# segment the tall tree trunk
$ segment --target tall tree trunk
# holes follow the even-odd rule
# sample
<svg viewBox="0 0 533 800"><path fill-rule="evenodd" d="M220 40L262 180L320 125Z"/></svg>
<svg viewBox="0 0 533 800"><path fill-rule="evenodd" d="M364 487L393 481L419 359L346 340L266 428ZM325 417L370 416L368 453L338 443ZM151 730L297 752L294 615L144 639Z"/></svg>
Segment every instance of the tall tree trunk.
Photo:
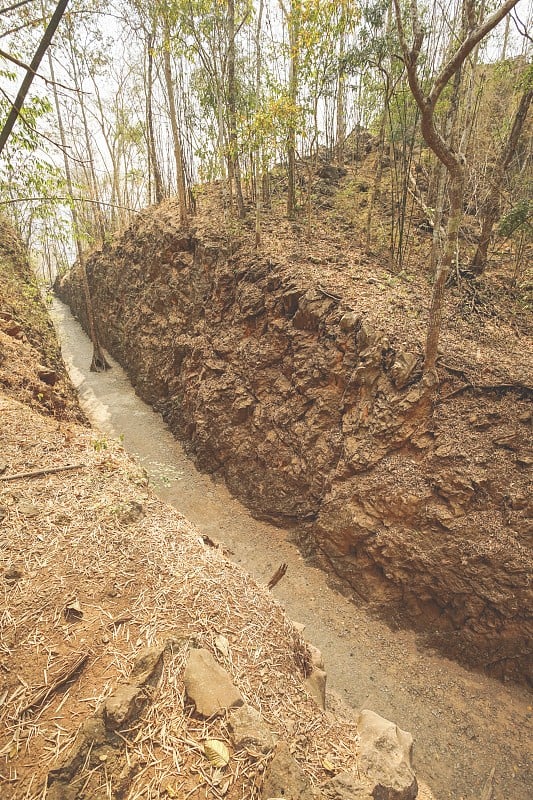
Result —
<svg viewBox="0 0 533 800"><path fill-rule="evenodd" d="M383 172L383 164L386 120L389 106L389 91L387 87L385 92L384 107L381 114L378 138L377 161L374 182L368 205L366 224L366 248L369 249L371 244L371 228L373 212L376 203L380 195Z"/></svg>
<svg viewBox="0 0 533 800"><path fill-rule="evenodd" d="M439 159L437 169L437 191L435 207L435 217L433 229L432 245L430 261L430 270L432 275L436 274L438 263L443 245L442 236L445 213L446 188L448 180L448 175L445 165ZM455 148L454 144L460 98L461 72L459 68L454 77L453 90L444 125L444 137L449 146Z"/></svg>
<svg viewBox="0 0 533 800"><path fill-rule="evenodd" d="M442 324L445 287L447 279L450 273L456 251L456 245L463 214L464 174L464 170L461 164L457 164L455 169L450 173L449 188L450 210L447 224L444 248L437 267L430 308L425 348L424 374L434 376L436 372L436 363L438 352L438 346Z"/></svg>
<svg viewBox="0 0 533 800"><path fill-rule="evenodd" d="M339 39L339 66L337 78L336 117L336 158L337 162L340 166L344 166L344 147L346 136L346 75L343 60L345 54L346 42L346 35L343 29L340 34Z"/></svg>
<svg viewBox="0 0 533 800"><path fill-rule="evenodd" d="M147 61L146 96L146 109L148 140L148 154L154 180L155 197L156 203L160 203L164 197L163 181L157 156L154 131L153 118L153 50L155 38L155 31L156 23L154 19L151 31L147 31L146 38Z"/></svg>
<svg viewBox="0 0 533 800"><path fill-rule="evenodd" d="M296 112L298 96L299 64L300 6L300 0L292 0L288 12L282 2L282 8L284 12L288 27L290 55L289 60L289 98L291 102L291 117L289 121L287 139L288 179L287 202L287 214L291 219L296 211L296 127L293 116Z"/></svg>
<svg viewBox="0 0 533 800"><path fill-rule="evenodd" d="M522 94L519 105L514 117L512 127L507 141L503 147L492 175L486 200L483 205L481 231L477 247L471 263L471 269L477 275L482 274L487 265L488 249L491 241L494 226L498 218L500 209L500 194L506 171L513 158L533 96L533 91L529 90Z"/></svg>
<svg viewBox="0 0 533 800"><path fill-rule="evenodd" d="M245 214L242 191L239 156L236 115L236 90L235 67L235 9L234 0L228 0L227 26L228 44L227 59L228 81L229 143L229 155L228 160L230 180L234 180L238 214L239 218L244 218Z"/></svg>
<svg viewBox="0 0 533 800"><path fill-rule="evenodd" d="M98 183L94 166L94 159L85 105L78 61L73 42L71 20L68 18L67 29L67 34L74 80L74 84L81 113L87 156L89 167L88 183L91 191L92 197L96 202L92 204L94 213L94 221L100 243L103 245L106 233L104 216L100 202Z"/></svg>
<svg viewBox="0 0 533 800"><path fill-rule="evenodd" d="M261 144L258 140L254 162L255 192L255 202L256 206L255 221L255 242L256 248L259 248L261 243L261 223L263 191L262 186L263 167L262 160L262 151ZM257 20L256 33L255 90L255 99L257 108L260 108L261 100L261 37L262 19L264 7L264 0L259 0L259 4Z"/></svg>
<svg viewBox="0 0 533 800"><path fill-rule="evenodd" d="M172 76L170 48L170 31L168 21L164 21L164 41L163 45L164 57L164 73L169 105L169 111L170 117L177 177L178 197L180 213L180 221L182 225L186 225L188 220L187 209L187 202L182 147L177 115Z"/></svg>
<svg viewBox="0 0 533 800"><path fill-rule="evenodd" d="M43 57L52 41L53 37L66 9L69 0L60 0L46 28L42 38L33 57L24 77L14 102L3 127L0 133L0 153L1 153L7 141L15 123L21 111L26 96Z"/></svg>
<svg viewBox="0 0 533 800"><path fill-rule="evenodd" d="M91 295L87 276L85 256L82 247L78 216L74 196L72 178L67 152L67 143L55 80L53 62L50 53L48 53L49 68L52 81L53 93L57 116L60 139L64 156L64 162L67 190L70 200L75 242L80 268L90 337L93 347L93 352L90 370L96 372L104 371L111 368L106 359L99 341L95 321Z"/></svg>

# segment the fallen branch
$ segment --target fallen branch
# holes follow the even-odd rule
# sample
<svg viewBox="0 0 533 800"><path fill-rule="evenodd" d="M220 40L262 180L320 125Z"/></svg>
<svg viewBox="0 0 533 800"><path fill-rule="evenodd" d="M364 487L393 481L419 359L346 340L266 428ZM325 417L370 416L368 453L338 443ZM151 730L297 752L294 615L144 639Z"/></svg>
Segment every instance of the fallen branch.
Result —
<svg viewBox="0 0 533 800"><path fill-rule="evenodd" d="M267 588L270 589L274 588L277 584L283 577L286 573L288 567L287 563L282 563L280 566L272 576L267 585Z"/></svg>
<svg viewBox="0 0 533 800"><path fill-rule="evenodd" d="M493 767L486 781L480 796L480 800L493 800L494 794L494 785L495 767Z"/></svg>
<svg viewBox="0 0 533 800"><path fill-rule="evenodd" d="M0 476L0 481L10 481L20 479L37 477L39 476L56 473L69 470L81 469L86 467L86 464L74 464L70 465L67 465L55 467L45 468L33 471Z"/></svg>
<svg viewBox="0 0 533 800"><path fill-rule="evenodd" d="M336 295L331 293L319 286L318 285L317 290L319 292L325 296L339 302L343 299L342 298Z"/></svg>
<svg viewBox="0 0 533 800"><path fill-rule="evenodd" d="M43 703L55 692L71 679L85 663L89 657L89 652L78 653L75 658L63 664L52 677L50 683L39 688L33 695L30 700L18 713L19 717L28 711Z"/></svg>

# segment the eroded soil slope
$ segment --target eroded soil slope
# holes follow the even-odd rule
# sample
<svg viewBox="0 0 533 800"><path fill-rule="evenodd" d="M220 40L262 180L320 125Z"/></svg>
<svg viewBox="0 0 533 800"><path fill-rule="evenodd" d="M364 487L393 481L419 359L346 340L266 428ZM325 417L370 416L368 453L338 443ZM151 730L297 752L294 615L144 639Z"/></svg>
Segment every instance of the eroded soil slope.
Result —
<svg viewBox="0 0 533 800"><path fill-rule="evenodd" d="M129 230L89 261L89 274L101 337L108 348L128 370L140 395L160 409L173 430L189 444L202 469L223 474L230 488L259 515L297 522L309 550L314 550L365 599L370 599L388 613L400 611L444 650L499 675L527 678L531 667L530 569L531 543L527 517L530 511L531 419L528 383L532 352L522 316L501 297L492 307L486 293L484 314L465 307L465 291L450 290L439 370L442 383L433 417L419 370L430 286L420 269L395 275L371 262L332 219L317 218L310 239L273 209L261 252L255 252L247 227L228 236L214 229L219 211L212 195L207 195L193 233L180 232L173 202L145 211ZM58 288L83 320L84 314L75 271Z"/></svg>
<svg viewBox="0 0 533 800"><path fill-rule="evenodd" d="M17 399L37 410L50 413L60 419L75 419L82 422L85 418L77 402L76 395L66 373L51 322L43 305L37 283L32 273L21 242L6 218L0 217L0 387L3 394Z"/></svg>

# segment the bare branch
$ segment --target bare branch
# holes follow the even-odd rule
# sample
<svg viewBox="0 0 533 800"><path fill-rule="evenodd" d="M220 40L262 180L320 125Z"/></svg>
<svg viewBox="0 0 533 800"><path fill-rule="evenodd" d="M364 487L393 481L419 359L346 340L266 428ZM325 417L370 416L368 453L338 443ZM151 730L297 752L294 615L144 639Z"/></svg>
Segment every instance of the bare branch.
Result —
<svg viewBox="0 0 533 800"><path fill-rule="evenodd" d="M507 0L498 9L468 35L464 41L441 70L428 97L428 102L434 107L439 97L447 83L479 42L490 32L495 28L498 24L513 8L517 4L518 0Z"/></svg>
<svg viewBox="0 0 533 800"><path fill-rule="evenodd" d="M34 2L34 0L19 0L21 1L10 6L0 9L0 15L15 10L20 7L26 5L31 2Z"/></svg>

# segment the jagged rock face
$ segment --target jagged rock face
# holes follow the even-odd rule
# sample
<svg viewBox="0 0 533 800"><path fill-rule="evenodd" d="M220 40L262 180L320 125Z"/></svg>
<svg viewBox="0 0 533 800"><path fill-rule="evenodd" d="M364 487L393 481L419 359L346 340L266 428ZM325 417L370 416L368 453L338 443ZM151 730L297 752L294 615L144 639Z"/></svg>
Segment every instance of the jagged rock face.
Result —
<svg viewBox="0 0 533 800"><path fill-rule="evenodd" d="M516 393L493 393L482 398L463 392L437 405L434 415L420 378L419 344L414 341L410 349L393 342L366 317L327 294L298 272L272 263L266 256L231 254L218 243L176 233L153 217L143 214L142 223L89 261L88 270L102 342L129 372L138 394L161 410L171 429L187 443L201 469L223 475L232 491L258 515L304 524L307 544L361 596L394 614L400 609L444 651L503 676L527 677L532 626L526 610L532 604L528 578L528 516L527 442L531 440L531 418L526 400ZM74 272L60 283L59 292L84 321L81 293Z"/></svg>

